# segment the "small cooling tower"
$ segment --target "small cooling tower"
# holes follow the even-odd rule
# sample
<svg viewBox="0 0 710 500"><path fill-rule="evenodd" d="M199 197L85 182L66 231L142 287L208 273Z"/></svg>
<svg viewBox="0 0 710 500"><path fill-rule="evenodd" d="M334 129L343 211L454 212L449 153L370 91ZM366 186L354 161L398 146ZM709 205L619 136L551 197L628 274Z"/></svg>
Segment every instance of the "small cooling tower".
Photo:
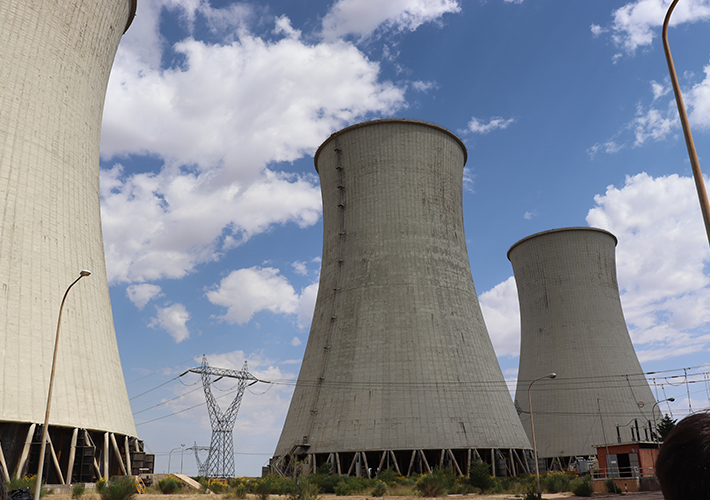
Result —
<svg viewBox="0 0 710 500"><path fill-rule="evenodd" d="M529 236L516 243L508 252L517 284L521 318L521 346L516 401L525 430L531 436L528 396L529 383L553 371L558 378L541 380L532 385L531 394L538 456L565 462L571 457L595 454L594 445L614 444L618 442L651 441L652 408L655 401L632 345L622 311L617 283L615 261L616 238L610 233L600 229L579 227L553 230Z"/></svg>
<svg viewBox="0 0 710 500"><path fill-rule="evenodd" d="M115 335L104 259L99 200L99 146L103 105L110 70L122 34L132 20L136 6L135 0L2 0L0 8L0 232L0 470L5 477L37 473L59 307L66 289L84 268L93 272L73 287L64 304L49 423L49 438L44 469L48 483L86 482L101 476L131 473L142 457L128 400Z"/></svg>
<svg viewBox="0 0 710 500"><path fill-rule="evenodd" d="M320 283L312 325L298 381L271 466L282 473L288 469L290 457L307 461L312 470L328 461L339 474L372 475L388 467L405 474L428 471L435 466L448 465L465 474L470 461L480 457L492 464L496 474L514 474L527 467L522 451L530 448L500 369L481 314L467 256L462 213L462 180L467 151L459 139L443 128L423 122L404 120L381 120L354 125L332 135L318 150L314 160L320 177L323 203L324 244Z"/></svg>

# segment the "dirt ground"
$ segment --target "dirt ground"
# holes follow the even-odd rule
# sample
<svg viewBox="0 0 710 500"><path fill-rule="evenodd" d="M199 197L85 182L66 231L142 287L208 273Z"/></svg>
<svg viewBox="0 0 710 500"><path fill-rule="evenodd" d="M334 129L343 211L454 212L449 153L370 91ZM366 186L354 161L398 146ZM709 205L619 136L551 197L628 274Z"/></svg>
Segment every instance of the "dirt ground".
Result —
<svg viewBox="0 0 710 500"><path fill-rule="evenodd" d="M594 498L603 498L616 499L622 497L629 497L628 500L663 500L663 495L659 492L641 492L639 493L631 493L627 495L594 495ZM472 494L470 495L450 495L445 498L449 500L512 500L521 498L507 494L489 495L480 495ZM193 495L182 494L178 495L146 494L136 496L135 500L190 500ZM334 495L322 495L321 500L376 500L370 496L355 496L341 497ZM581 498L569 493L543 494L543 499L549 500L570 498L575 499ZM71 500L71 495L68 493L55 493L44 498L48 500ZM404 496L385 496L382 500L414 500L420 497ZM82 497L86 500L98 500L99 496L88 492ZM271 500L285 500L285 498L276 495L272 495ZM254 500L250 495L249 500Z"/></svg>

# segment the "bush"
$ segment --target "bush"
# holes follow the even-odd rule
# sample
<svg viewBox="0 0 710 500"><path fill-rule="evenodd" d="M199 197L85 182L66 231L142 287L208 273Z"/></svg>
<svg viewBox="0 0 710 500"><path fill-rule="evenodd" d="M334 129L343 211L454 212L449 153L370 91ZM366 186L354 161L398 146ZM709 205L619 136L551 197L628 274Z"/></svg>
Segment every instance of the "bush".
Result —
<svg viewBox="0 0 710 500"><path fill-rule="evenodd" d="M479 462L472 462L469 471L469 483L476 488L480 488L482 492L484 492L490 489L494 486L495 482L490 473L490 466L485 462Z"/></svg>
<svg viewBox="0 0 710 500"><path fill-rule="evenodd" d="M134 478L130 476L113 477L109 482L104 482L104 486L99 490L99 494L102 500L129 500L137 495L137 491Z"/></svg>
<svg viewBox="0 0 710 500"><path fill-rule="evenodd" d="M36 485L36 475L29 475L19 478L15 477L10 479L6 486L8 491L21 488L28 488L28 492L33 496L35 491ZM43 484L40 489L40 497L43 497L47 495L52 493L52 490L48 490Z"/></svg>
<svg viewBox="0 0 710 500"><path fill-rule="evenodd" d="M216 478L210 478L207 482L207 488L211 491L215 493L220 493L224 492L227 488L227 486L223 480Z"/></svg>
<svg viewBox="0 0 710 500"><path fill-rule="evenodd" d="M541 478L541 482L547 492L554 493L568 491L570 491L570 478L565 472L550 472L545 474Z"/></svg>
<svg viewBox="0 0 710 500"><path fill-rule="evenodd" d="M617 486L613 479L609 478L607 478L604 482L605 486L607 489L609 493L621 493L621 489Z"/></svg>
<svg viewBox="0 0 710 500"><path fill-rule="evenodd" d="M83 483L76 483L73 487L72 489L71 498L77 500L81 498L85 491L85 484Z"/></svg>
<svg viewBox="0 0 710 500"><path fill-rule="evenodd" d="M158 486L162 494L172 494L182 488L182 484L179 481L172 477L167 477L158 481Z"/></svg>
<svg viewBox="0 0 710 500"><path fill-rule="evenodd" d="M456 479L453 473L450 469L446 468L441 469L437 468L432 473L420 477L416 484L417 489L422 497L433 497L446 496L455 484L456 483Z"/></svg>
<svg viewBox="0 0 710 500"><path fill-rule="evenodd" d="M334 488L334 493L339 496L345 496L354 495L362 492L369 487L373 485L373 481L363 477L339 476L338 481Z"/></svg>
<svg viewBox="0 0 710 500"><path fill-rule="evenodd" d="M572 491L576 496L585 497L591 497L593 493L593 488L591 479L588 475L587 477L580 478L572 482L571 487Z"/></svg>
<svg viewBox="0 0 710 500"><path fill-rule="evenodd" d="M371 492L372 496L376 497L380 497L384 496L387 491L387 486L383 481L379 480L377 480L374 487Z"/></svg>
<svg viewBox="0 0 710 500"><path fill-rule="evenodd" d="M524 500L540 500L542 499L541 494L538 494L536 482L535 484L529 485L526 491L525 495Z"/></svg>

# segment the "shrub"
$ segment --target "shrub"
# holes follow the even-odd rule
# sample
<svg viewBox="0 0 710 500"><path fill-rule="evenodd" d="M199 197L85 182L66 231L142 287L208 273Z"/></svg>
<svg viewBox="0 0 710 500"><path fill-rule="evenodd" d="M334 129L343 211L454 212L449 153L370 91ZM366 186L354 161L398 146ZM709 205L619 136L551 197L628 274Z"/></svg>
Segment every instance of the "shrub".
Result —
<svg viewBox="0 0 710 500"><path fill-rule="evenodd" d="M342 496L354 495L364 491L368 488L374 486L374 481L370 479L363 477L338 476L338 481L334 488L335 495Z"/></svg>
<svg viewBox="0 0 710 500"><path fill-rule="evenodd" d="M604 482L605 486L607 489L609 493L621 493L621 490L616 484L612 478L607 478Z"/></svg>
<svg viewBox="0 0 710 500"><path fill-rule="evenodd" d="M182 485L179 481L172 477L167 477L158 481L158 486L162 494L172 494L182 488Z"/></svg>
<svg viewBox="0 0 710 500"><path fill-rule="evenodd" d="M542 499L541 494L538 494L536 482L535 484L529 485L526 491L525 495L524 500L540 500Z"/></svg>
<svg viewBox="0 0 710 500"><path fill-rule="evenodd" d="M225 481L217 478L210 478L207 482L207 488L211 491L215 493L220 493L224 492L227 488Z"/></svg>
<svg viewBox="0 0 710 500"><path fill-rule="evenodd" d="M552 493L562 492L570 490L570 478L565 472L550 472L541 476L541 481L546 491Z"/></svg>
<svg viewBox="0 0 710 500"><path fill-rule="evenodd" d="M469 471L469 483L473 486L479 488L484 492L490 489L494 486L495 482L490 473L490 466L485 462L479 462L472 462Z"/></svg>
<svg viewBox="0 0 710 500"><path fill-rule="evenodd" d="M232 494L234 498L241 500L243 500L247 498L247 494L248 492L246 484L240 483L235 486L232 490Z"/></svg>
<svg viewBox="0 0 710 500"><path fill-rule="evenodd" d="M10 479L6 486L8 491L21 488L27 488L29 493L33 496L35 491L36 485L36 475L29 475L19 478L15 477ZM43 484L40 489L40 497L43 497L47 495L52 493L52 490L48 490Z"/></svg>
<svg viewBox="0 0 710 500"><path fill-rule="evenodd" d="M387 486L383 481L379 480L377 480L374 487L371 492L372 496L376 497L380 497L384 496L387 491Z"/></svg>
<svg viewBox="0 0 710 500"><path fill-rule="evenodd" d="M99 494L102 500L129 500L137 495L137 491L134 478L130 476L113 477L109 482L104 482L104 486L99 490Z"/></svg>
<svg viewBox="0 0 710 500"><path fill-rule="evenodd" d="M572 482L571 487L572 492L577 496L584 497L588 497L592 496L593 492L593 488L590 476L585 476L587 477L580 478Z"/></svg>
<svg viewBox="0 0 710 500"><path fill-rule="evenodd" d="M432 473L420 477L416 484L417 489L422 497L437 497L447 495L454 485L457 480L450 469L446 468L441 469L437 468Z"/></svg>
<svg viewBox="0 0 710 500"><path fill-rule="evenodd" d="M72 489L71 498L77 500L81 498L85 491L85 484L83 483L76 483L73 487Z"/></svg>

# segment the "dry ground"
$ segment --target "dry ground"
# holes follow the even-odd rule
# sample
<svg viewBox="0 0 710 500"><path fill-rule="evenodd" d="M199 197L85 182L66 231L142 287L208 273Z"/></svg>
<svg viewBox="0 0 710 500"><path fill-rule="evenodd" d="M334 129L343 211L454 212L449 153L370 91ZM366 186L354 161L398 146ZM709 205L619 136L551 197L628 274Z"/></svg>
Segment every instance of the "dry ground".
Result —
<svg viewBox="0 0 710 500"><path fill-rule="evenodd" d="M605 498L621 500L621 497L628 497L628 500L664 500L661 492L641 492L624 495L593 495L595 499ZM483 495L473 494L469 495L450 495L444 498L448 500L512 500L521 498L509 494ZM173 495L153 494L145 494L137 496L134 500L196 500L196 494L177 494ZM345 497L328 494L320 496L321 500L376 500L371 496L349 496ZM544 493L542 498L546 500L575 499L581 499L570 492L552 494ZM44 497L48 500L71 500L71 494L63 491ZM407 496L384 496L381 500L419 500L423 497ZM99 496L92 492L87 492L82 496L82 500L100 500ZM203 500L221 500L221 495L210 495ZM286 500L286 498L278 495L272 495L271 500ZM256 500L255 496L249 495L248 500Z"/></svg>

